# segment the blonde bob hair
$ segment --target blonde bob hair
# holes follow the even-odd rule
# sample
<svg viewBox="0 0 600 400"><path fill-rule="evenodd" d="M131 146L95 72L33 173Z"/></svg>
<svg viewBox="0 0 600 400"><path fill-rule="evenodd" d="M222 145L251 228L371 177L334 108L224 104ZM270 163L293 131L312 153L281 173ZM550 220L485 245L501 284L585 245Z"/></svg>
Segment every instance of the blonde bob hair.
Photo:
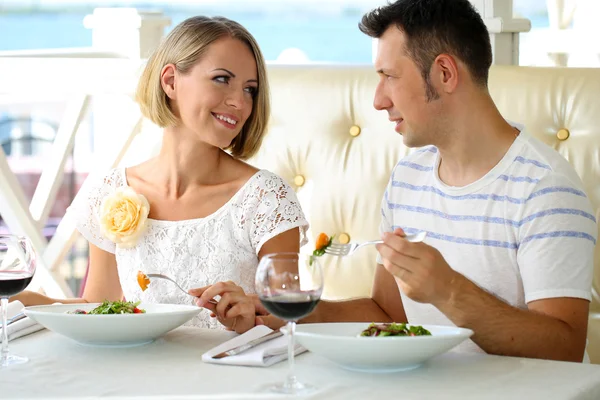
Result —
<svg viewBox="0 0 600 400"><path fill-rule="evenodd" d="M249 47L255 58L258 74L258 88L254 98L252 111L241 131L227 148L234 157L241 159L248 159L257 152L261 144L267 125L270 112L270 103L266 67L263 56L255 39L243 26L236 22L223 17L212 17L196 16L185 20L175 27L163 41L149 59L140 78L136 92L135 98L144 116L160 127L169 127L178 125L179 119L173 112L170 106L168 98L162 87L160 75L163 67L168 64L174 64L177 70L184 74L188 73L204 54L212 43L223 37L230 37L241 41Z"/></svg>

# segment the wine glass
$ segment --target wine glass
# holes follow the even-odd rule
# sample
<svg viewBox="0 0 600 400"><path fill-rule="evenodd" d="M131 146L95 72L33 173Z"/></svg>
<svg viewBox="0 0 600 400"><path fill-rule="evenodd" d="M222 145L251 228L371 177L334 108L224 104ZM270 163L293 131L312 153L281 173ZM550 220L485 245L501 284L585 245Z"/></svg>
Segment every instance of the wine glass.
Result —
<svg viewBox="0 0 600 400"><path fill-rule="evenodd" d="M15 355L9 354L8 345L7 313L8 303L8 298L21 292L28 286L32 279L36 268L36 255L29 240L25 237L13 235L0 235L0 301L2 312L2 343L0 359L0 368L7 367L10 365L26 363L29 360L25 357L20 357Z"/></svg>
<svg viewBox="0 0 600 400"><path fill-rule="evenodd" d="M255 279L256 290L261 302L268 311L275 316L287 321L288 351L289 372L286 381L270 388L271 391L289 394L305 394L311 392L315 389L313 386L301 383L297 379L294 372L294 334L296 322L311 313L319 301L323 290L323 273L317 257L309 254L287 253L275 253L266 255L262 258L258 266Z"/></svg>

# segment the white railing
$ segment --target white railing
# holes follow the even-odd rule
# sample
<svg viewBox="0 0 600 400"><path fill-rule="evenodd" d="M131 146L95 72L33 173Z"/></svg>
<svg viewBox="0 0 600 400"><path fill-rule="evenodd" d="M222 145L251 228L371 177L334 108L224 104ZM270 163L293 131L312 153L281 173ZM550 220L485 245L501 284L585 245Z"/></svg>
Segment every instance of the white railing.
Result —
<svg viewBox="0 0 600 400"><path fill-rule="evenodd" d="M17 92L20 97L32 98L62 95L70 97L54 142L50 158L46 161L38 184L30 204L26 200L23 190L9 166L4 153L0 147L0 214L12 233L28 235L39 257L38 273L30 287L33 291L42 288L48 295L59 298L72 295L64 279L57 273L57 269L64 259L76 236L75 223L68 213L61 221L49 243L43 236L41 230L47 220L50 209L54 203L58 189L62 182L65 163L72 149L74 140L82 120L90 108L90 101L93 96L110 95L119 96L121 101L133 103L132 96L142 62L138 60L119 59L35 58L0 58L0 96ZM116 118L112 122L114 135L103 135L111 146L103 146L101 151L94 155L95 160L91 162L91 171L103 171L120 163L134 138L141 131L143 119L139 113L122 115L122 102L110 110ZM27 80L15 77L16 71Z"/></svg>
<svg viewBox="0 0 600 400"><path fill-rule="evenodd" d="M85 58L129 58L128 55L113 51L100 50L92 47L84 47L82 48L69 48L21 50L4 51L0 51L0 57L5 58Z"/></svg>

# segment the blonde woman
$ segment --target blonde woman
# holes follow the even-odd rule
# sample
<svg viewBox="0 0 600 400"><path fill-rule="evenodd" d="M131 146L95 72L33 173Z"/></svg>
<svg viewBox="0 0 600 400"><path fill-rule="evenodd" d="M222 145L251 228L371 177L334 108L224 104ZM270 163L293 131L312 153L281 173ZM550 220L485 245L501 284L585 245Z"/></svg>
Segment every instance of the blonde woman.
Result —
<svg viewBox="0 0 600 400"><path fill-rule="evenodd" d="M257 151L261 143L269 115L269 93L264 59L255 40L248 31L236 22L223 18L193 17L176 26L148 61L137 88L136 99L146 117L165 130L159 156L134 167L112 169L100 182L87 181L71 207L82 235L89 241L90 263L87 282L82 299L70 299L66 302L99 302L106 299L185 304L196 303L211 310L200 314L188 324L203 327L223 326L241 333L255 326L256 297L246 295L254 292L254 276L259 259L265 254L276 252L298 252L305 239L307 223L294 192L280 177L266 170L259 170L243 162ZM146 291L141 290L136 279L137 270L166 274L190 290L196 299L177 290L172 283L155 279ZM17 297L27 305L50 303L56 301L36 293L26 292ZM214 307L206 301L219 296L218 306Z"/></svg>

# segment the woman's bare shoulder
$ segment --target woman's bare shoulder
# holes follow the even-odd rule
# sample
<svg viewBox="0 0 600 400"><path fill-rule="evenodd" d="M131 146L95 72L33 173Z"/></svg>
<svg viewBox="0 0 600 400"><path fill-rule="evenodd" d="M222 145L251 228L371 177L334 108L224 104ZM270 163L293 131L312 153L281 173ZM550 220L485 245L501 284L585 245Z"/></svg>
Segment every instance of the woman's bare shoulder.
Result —
<svg viewBox="0 0 600 400"><path fill-rule="evenodd" d="M256 174L260 169L245 162L237 159L232 159L230 166L232 172L238 179L246 181Z"/></svg>
<svg viewBox="0 0 600 400"><path fill-rule="evenodd" d="M155 167L155 159L151 159L142 163L132 166L125 168L125 174L127 185L135 189L148 185L148 183L152 182L153 170L154 165Z"/></svg>

